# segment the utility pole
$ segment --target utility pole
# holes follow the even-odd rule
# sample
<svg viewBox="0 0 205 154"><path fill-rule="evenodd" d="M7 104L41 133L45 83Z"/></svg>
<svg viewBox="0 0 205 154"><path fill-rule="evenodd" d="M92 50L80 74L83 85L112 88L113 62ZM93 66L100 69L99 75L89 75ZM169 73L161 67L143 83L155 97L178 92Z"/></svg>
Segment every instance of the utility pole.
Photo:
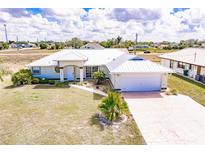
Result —
<svg viewBox="0 0 205 154"><path fill-rule="evenodd" d="M138 40L138 34L136 33L135 43L137 44Z"/></svg>
<svg viewBox="0 0 205 154"><path fill-rule="evenodd" d="M6 24L4 24L5 30L5 34L7 44L8 42L7 31Z"/></svg>
<svg viewBox="0 0 205 154"><path fill-rule="evenodd" d="M17 35L16 40L16 44L17 50L19 50L18 37Z"/></svg>
<svg viewBox="0 0 205 154"><path fill-rule="evenodd" d="M194 58L194 63L196 60L197 53L195 51Z"/></svg>

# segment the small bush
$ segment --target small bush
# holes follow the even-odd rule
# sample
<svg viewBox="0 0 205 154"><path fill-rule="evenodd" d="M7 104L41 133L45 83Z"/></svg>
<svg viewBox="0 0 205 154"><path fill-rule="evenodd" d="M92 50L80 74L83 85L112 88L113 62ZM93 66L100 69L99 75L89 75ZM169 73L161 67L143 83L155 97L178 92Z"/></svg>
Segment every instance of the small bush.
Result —
<svg viewBox="0 0 205 154"><path fill-rule="evenodd" d="M33 78L31 82L33 84L39 84L40 83L40 79L38 78Z"/></svg>
<svg viewBox="0 0 205 154"><path fill-rule="evenodd" d="M69 86L69 82L67 81L62 82L58 81L55 81L55 86L58 87L62 87Z"/></svg>
<svg viewBox="0 0 205 154"><path fill-rule="evenodd" d="M30 70L26 69L21 69L20 71L12 75L12 79L11 79L13 83L13 85L17 86L21 85L30 84L32 80L32 75Z"/></svg>
<svg viewBox="0 0 205 154"><path fill-rule="evenodd" d="M40 82L38 83L43 84L48 84L49 82L49 80L45 78L40 79Z"/></svg>
<svg viewBox="0 0 205 154"><path fill-rule="evenodd" d="M171 89L170 91L172 95L178 95L178 91L175 89Z"/></svg>
<svg viewBox="0 0 205 154"><path fill-rule="evenodd" d="M48 84L55 84L55 80L48 80Z"/></svg>
<svg viewBox="0 0 205 154"><path fill-rule="evenodd" d="M172 90L168 90L164 93L167 95L178 95L178 91L175 89L170 89Z"/></svg>

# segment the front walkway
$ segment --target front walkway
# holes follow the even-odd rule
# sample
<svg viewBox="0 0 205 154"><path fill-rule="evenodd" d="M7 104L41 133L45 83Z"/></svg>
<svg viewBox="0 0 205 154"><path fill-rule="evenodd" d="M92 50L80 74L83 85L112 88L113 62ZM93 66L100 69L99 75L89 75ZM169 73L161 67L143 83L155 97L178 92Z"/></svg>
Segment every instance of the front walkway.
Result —
<svg viewBox="0 0 205 154"><path fill-rule="evenodd" d="M79 89L91 92L91 93L95 93L103 96L107 96L107 94L106 93L99 90L98 90L91 88L86 88L88 87L78 85L70 84L71 87L79 88Z"/></svg>
<svg viewBox="0 0 205 154"><path fill-rule="evenodd" d="M182 95L174 96L167 96L163 94L159 93L125 93L123 95L136 122L147 144L205 144L205 108L187 96Z"/></svg>

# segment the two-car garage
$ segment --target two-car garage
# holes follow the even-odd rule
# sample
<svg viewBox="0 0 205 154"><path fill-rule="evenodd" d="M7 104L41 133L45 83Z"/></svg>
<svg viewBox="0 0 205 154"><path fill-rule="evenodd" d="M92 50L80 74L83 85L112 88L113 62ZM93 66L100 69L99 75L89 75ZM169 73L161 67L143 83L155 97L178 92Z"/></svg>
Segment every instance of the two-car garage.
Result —
<svg viewBox="0 0 205 154"><path fill-rule="evenodd" d="M131 73L127 74L120 74L116 75L116 81L115 85L116 89L121 89L121 91L159 91L161 88L161 78L162 74L157 74L143 73L145 74L140 73L134 74L136 73Z"/></svg>
<svg viewBox="0 0 205 154"><path fill-rule="evenodd" d="M167 88L167 74L172 72L173 71L169 69L161 66L155 63L148 61L144 60L142 61L127 61L111 71L110 78L111 81L114 88L115 89L127 92L130 91L159 91L163 88Z"/></svg>

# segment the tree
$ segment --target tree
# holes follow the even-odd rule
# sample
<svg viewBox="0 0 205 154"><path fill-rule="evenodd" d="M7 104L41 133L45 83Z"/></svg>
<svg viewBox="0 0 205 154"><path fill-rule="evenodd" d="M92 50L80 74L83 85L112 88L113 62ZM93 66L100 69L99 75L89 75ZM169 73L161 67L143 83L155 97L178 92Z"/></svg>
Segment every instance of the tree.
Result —
<svg viewBox="0 0 205 154"><path fill-rule="evenodd" d="M9 48L9 44L5 42L2 44L3 48L4 49L8 49Z"/></svg>
<svg viewBox="0 0 205 154"><path fill-rule="evenodd" d="M127 106L126 102L122 99L119 93L113 92L109 92L107 97L103 98L101 103L98 107L100 110L108 120L113 121L119 118L122 114L126 113L128 109Z"/></svg>
<svg viewBox="0 0 205 154"><path fill-rule="evenodd" d="M92 75L95 80L96 84L101 84L102 82L105 78L105 73L102 71L96 71L98 72L94 72L93 75Z"/></svg>
<svg viewBox="0 0 205 154"><path fill-rule="evenodd" d="M116 43L119 44L120 44L121 40L122 42L122 37L118 36L116 39Z"/></svg>
<svg viewBox="0 0 205 154"><path fill-rule="evenodd" d="M26 69L22 69L18 72L16 72L16 73L12 75L12 79L11 79L13 83L13 85L17 86L21 85L30 84L32 81L32 74L30 70Z"/></svg>
<svg viewBox="0 0 205 154"><path fill-rule="evenodd" d="M48 45L45 43L41 43L40 45L40 49L47 49Z"/></svg>
<svg viewBox="0 0 205 154"><path fill-rule="evenodd" d="M68 47L72 46L70 47L77 48L77 49L84 45L85 42L81 40L78 38L72 38L72 39L66 42L66 44Z"/></svg>

